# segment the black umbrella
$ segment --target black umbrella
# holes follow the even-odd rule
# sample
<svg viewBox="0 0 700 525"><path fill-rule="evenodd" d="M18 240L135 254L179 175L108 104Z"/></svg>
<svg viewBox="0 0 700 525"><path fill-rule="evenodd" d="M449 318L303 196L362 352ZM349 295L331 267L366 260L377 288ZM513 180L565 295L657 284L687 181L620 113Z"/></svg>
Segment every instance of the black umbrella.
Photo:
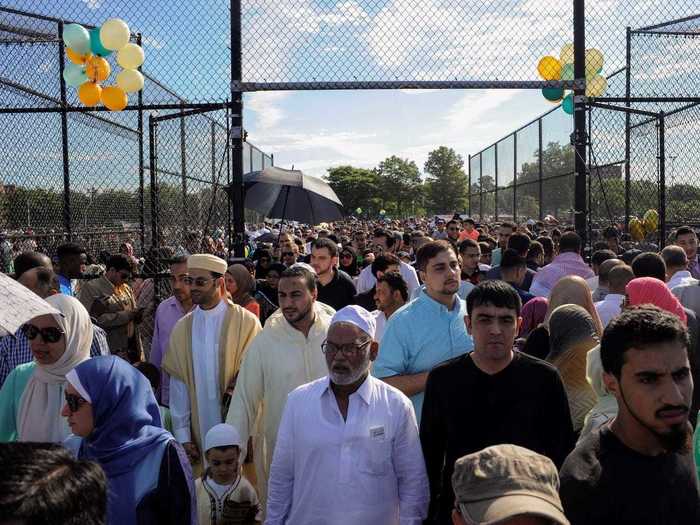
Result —
<svg viewBox="0 0 700 525"><path fill-rule="evenodd" d="M305 175L299 170L288 170L276 167L268 167L260 171L251 172L244 175L245 197L244 204L246 208L254 210L270 218L275 218L283 220L291 220L313 225L323 222L337 220L343 218L341 202L331 187L324 181L318 178Z"/></svg>

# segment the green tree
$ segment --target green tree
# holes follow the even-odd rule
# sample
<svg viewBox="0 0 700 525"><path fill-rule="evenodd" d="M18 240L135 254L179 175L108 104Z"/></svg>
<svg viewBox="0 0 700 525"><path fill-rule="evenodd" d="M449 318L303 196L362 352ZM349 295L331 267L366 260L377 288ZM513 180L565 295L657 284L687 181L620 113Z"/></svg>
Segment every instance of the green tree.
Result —
<svg viewBox="0 0 700 525"><path fill-rule="evenodd" d="M441 146L430 153L423 170L427 173L427 202L429 210L433 213L444 213L465 210L467 205L468 180L463 168L464 164L463 158L451 148Z"/></svg>
<svg viewBox="0 0 700 525"><path fill-rule="evenodd" d="M413 204L420 193L422 182L419 170L415 162L395 156L391 156L380 163L376 170L379 186L379 193L383 208L393 215L404 217L410 215L415 208Z"/></svg>
<svg viewBox="0 0 700 525"><path fill-rule="evenodd" d="M380 208L379 198L380 192L379 177L376 170L360 168L346 165L327 169L329 174L324 177L342 202L346 214L354 214L358 207L370 213L377 213Z"/></svg>

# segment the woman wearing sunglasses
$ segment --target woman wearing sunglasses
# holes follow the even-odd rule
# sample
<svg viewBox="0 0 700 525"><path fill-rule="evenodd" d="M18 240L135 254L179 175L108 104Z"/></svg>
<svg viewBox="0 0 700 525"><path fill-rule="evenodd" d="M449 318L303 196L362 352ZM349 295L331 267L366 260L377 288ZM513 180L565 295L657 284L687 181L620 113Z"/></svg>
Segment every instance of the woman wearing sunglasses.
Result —
<svg viewBox="0 0 700 525"><path fill-rule="evenodd" d="M159 409L149 381L135 368L125 361L115 356L105 356L91 359L80 364L66 375L67 383L63 413L74 435L66 444L81 459L96 461L101 465L108 479L108 525L137 524L185 524L196 523L196 508L191 468L184 451L171 434L162 428Z"/></svg>
<svg viewBox="0 0 700 525"><path fill-rule="evenodd" d="M87 311L77 299L63 294L49 296L46 301L57 309L62 315L44 315L33 318L22 327L30 345L34 360L16 367L8 376L0 392L0 442L19 441L50 442L61 442L71 433L60 414L63 401L67 373L80 363L88 359L93 336L93 327Z"/></svg>

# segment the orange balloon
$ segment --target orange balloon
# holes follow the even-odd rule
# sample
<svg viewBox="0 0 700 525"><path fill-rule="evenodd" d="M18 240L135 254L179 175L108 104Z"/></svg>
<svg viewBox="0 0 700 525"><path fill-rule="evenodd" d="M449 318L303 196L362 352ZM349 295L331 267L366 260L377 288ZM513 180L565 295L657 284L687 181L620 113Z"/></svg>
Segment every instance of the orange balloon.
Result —
<svg viewBox="0 0 700 525"><path fill-rule="evenodd" d="M102 89L98 84L91 82L86 82L78 87L78 95L79 99L85 106L92 107L96 106L101 100Z"/></svg>
<svg viewBox="0 0 700 525"><path fill-rule="evenodd" d="M66 47L66 53L68 57L71 62L77 65L83 65L89 60L92 55L89 53L82 55L70 48Z"/></svg>
<svg viewBox="0 0 700 525"><path fill-rule="evenodd" d="M102 89L101 100L105 107L112 111L121 111L128 105L128 98L124 90L116 86L109 86Z"/></svg>
<svg viewBox="0 0 700 525"><path fill-rule="evenodd" d="M561 71L562 67L561 63L557 58L550 56L544 56L540 61L537 68L540 75L544 80L560 80L561 76Z"/></svg>
<svg viewBox="0 0 700 525"><path fill-rule="evenodd" d="M109 76L111 72L111 67L105 58L97 56L93 56L86 62L86 74L89 80L93 82L100 82L106 80Z"/></svg>

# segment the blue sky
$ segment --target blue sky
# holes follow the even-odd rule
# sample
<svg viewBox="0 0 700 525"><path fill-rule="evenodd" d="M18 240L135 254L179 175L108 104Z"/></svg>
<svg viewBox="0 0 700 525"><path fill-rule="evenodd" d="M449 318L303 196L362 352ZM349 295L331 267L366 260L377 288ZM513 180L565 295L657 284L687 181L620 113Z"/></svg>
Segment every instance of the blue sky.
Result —
<svg viewBox="0 0 700 525"><path fill-rule="evenodd" d="M571 0L273 0L244 0L244 80L359 79L368 77L390 79L508 79L535 80L537 59L546 54L558 54L559 47L571 39ZM422 168L429 152L441 145L453 147L465 158L551 108L538 91L515 90L457 91L266 92L246 94L244 121L251 142L274 154L276 165L299 168L319 177L331 166L346 164L369 167L394 154L414 160ZM11 5L40 13L97 24L114 15L126 19L133 31L143 32L146 55L145 69L192 101L224 100L229 92L228 0L14 0ZM624 26L646 25L693 14L697 9L697 0L589 0L587 42L605 52L607 74L623 63ZM686 66L676 57L651 60L661 70L650 73L657 80ZM559 118L557 136L567 136L570 120ZM145 92L146 99L157 95Z"/></svg>

